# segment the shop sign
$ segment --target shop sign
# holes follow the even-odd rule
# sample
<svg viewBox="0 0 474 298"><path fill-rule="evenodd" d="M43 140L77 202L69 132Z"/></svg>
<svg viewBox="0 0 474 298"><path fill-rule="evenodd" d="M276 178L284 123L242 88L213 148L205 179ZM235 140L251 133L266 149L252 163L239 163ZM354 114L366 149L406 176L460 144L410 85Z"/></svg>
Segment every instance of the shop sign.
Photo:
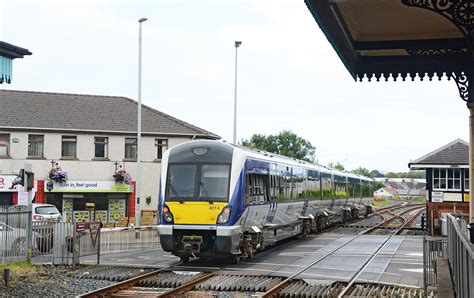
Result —
<svg viewBox="0 0 474 298"><path fill-rule="evenodd" d="M442 192L432 192L432 202L436 202L439 203L444 201L444 193Z"/></svg>
<svg viewBox="0 0 474 298"><path fill-rule="evenodd" d="M13 180L18 176L14 175L0 175L0 192L17 192L17 190L15 189L10 189L11 185L12 187Z"/></svg>
<svg viewBox="0 0 474 298"><path fill-rule="evenodd" d="M113 181L69 181L61 185L55 182L51 190L48 189L47 184L49 183L45 183L44 190L46 192L58 192L65 193L63 192L84 193L131 193L131 186L126 184L120 183L116 183Z"/></svg>

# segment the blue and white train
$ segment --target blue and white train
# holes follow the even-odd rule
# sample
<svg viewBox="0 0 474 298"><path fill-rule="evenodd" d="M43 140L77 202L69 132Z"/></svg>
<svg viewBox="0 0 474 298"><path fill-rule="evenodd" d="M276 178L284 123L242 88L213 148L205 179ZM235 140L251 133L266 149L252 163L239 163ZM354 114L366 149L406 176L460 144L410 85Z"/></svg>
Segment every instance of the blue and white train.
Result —
<svg viewBox="0 0 474 298"><path fill-rule="evenodd" d="M323 229L332 223L348 221L370 213L371 179L365 177L286 157L230 144L222 141L198 140L177 145L166 152L162 160L162 175L160 184L159 211L161 222L159 229L161 245L164 250L171 252L185 262L191 257L222 257L231 258L236 262L241 258L250 258L255 252L284 239L295 236L305 237L308 233Z"/></svg>

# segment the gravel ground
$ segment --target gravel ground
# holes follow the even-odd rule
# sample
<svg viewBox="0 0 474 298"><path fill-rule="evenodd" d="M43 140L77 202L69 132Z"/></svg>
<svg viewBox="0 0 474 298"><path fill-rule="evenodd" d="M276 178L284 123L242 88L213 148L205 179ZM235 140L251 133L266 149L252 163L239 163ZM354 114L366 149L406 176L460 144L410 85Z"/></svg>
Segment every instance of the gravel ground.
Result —
<svg viewBox="0 0 474 298"><path fill-rule="evenodd" d="M0 282L0 297L73 297L77 295L86 293L92 290L112 284L113 282L101 280L75 279L75 272L65 267L47 266L32 266L31 268L17 272L13 276L8 290L3 283L3 278Z"/></svg>

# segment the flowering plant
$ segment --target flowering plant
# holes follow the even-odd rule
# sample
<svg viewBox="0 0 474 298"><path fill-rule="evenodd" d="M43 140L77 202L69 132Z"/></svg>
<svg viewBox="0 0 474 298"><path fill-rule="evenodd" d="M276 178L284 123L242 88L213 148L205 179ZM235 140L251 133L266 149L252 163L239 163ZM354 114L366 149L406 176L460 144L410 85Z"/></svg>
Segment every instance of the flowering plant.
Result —
<svg viewBox="0 0 474 298"><path fill-rule="evenodd" d="M48 176L51 181L61 184L61 185L67 182L68 178L68 174L66 171L62 171L60 167L55 167L57 168L51 168L48 173Z"/></svg>
<svg viewBox="0 0 474 298"><path fill-rule="evenodd" d="M115 180L115 183L119 183L130 184L132 180L132 179L129 173L125 170L120 169L122 170L117 170L115 171L113 176Z"/></svg>

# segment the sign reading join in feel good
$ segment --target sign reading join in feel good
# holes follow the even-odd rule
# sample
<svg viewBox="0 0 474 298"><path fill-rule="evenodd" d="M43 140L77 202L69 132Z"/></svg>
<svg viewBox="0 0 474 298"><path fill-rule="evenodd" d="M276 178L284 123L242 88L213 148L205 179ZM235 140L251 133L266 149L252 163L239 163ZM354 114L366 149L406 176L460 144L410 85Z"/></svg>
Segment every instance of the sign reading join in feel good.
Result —
<svg viewBox="0 0 474 298"><path fill-rule="evenodd" d="M45 192L70 192L79 193L83 192L112 193L131 193L131 186L127 184L121 183L116 183L113 181L69 181L61 185L62 184L54 183L51 190L47 189L47 183L45 183ZM49 187L51 188L51 184Z"/></svg>

